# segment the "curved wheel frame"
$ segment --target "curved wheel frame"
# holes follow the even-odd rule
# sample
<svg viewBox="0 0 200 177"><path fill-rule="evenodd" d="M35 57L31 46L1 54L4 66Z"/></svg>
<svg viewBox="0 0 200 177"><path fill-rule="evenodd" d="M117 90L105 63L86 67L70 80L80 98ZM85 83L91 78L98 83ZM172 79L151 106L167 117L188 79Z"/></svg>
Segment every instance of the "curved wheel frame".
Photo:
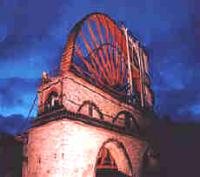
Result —
<svg viewBox="0 0 200 177"><path fill-rule="evenodd" d="M65 51L62 57L60 66L61 74L63 74L68 70L69 70L93 84L99 87L112 93L117 96L123 97L132 94L131 96L134 96L135 103L140 103L140 97L138 97L143 91L142 85L141 70L137 53L133 46L128 44L128 50L127 47L127 39L124 30L117 25L113 19L106 15L102 13L93 13L88 15L76 24L71 31L66 44ZM134 87L130 87L130 80L134 82ZM127 52L130 50L130 46L131 46L131 53ZM132 59L130 64L129 57ZM130 91L130 88L134 90Z"/></svg>

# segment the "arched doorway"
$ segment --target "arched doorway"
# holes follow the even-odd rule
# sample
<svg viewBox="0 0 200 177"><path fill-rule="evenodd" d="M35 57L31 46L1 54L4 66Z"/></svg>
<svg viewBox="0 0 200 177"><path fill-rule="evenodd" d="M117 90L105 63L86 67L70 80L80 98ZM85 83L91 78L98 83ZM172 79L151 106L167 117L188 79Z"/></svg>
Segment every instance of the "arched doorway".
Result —
<svg viewBox="0 0 200 177"><path fill-rule="evenodd" d="M59 96L57 92L53 91L50 93L49 93L44 105L44 110L45 112L52 111L58 109L60 105L59 100Z"/></svg>
<svg viewBox="0 0 200 177"><path fill-rule="evenodd" d="M114 140L113 140L106 142L101 148L98 154L96 164L96 177L131 177L132 175L132 170L129 159L124 147L123 148L122 144Z"/></svg>

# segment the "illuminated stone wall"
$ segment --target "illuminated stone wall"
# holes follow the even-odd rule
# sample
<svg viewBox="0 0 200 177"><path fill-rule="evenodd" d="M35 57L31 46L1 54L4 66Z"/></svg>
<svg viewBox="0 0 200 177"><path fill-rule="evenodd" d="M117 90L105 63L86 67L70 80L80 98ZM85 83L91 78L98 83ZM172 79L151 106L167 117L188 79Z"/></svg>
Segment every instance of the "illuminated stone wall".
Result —
<svg viewBox="0 0 200 177"><path fill-rule="evenodd" d="M122 143L129 158L131 163L132 168L128 166L126 157L122 154L118 153L114 153L115 150L113 149L114 156L119 170L128 175L133 175L139 176L141 167L142 167L143 155L147 144L139 139L131 136L119 134L119 133L107 130L76 121L72 121L67 119L61 119L63 120L52 121L45 124L41 126L34 128L30 129L27 147L27 157L28 157L26 169L24 169L24 177L43 177L41 176L50 177L95 177L95 166L97 158L97 154L104 143L111 140L111 144L118 143ZM116 152L119 147L116 145Z"/></svg>
<svg viewBox="0 0 200 177"><path fill-rule="evenodd" d="M79 112L79 108L86 102L90 102L95 104L98 109L103 115L104 120L108 122L112 123L113 118L121 111L126 111L132 113L137 122L141 126L143 126L144 120L140 111L135 108L134 107L124 103L113 97L104 91L96 87L70 72L66 72L65 76L61 77L54 78L50 83L43 85L39 88L39 108L43 108L44 103L48 96L52 91L56 91L60 95L62 95L61 101L65 108L70 111L76 113L78 112L82 114L88 115L88 109L85 105ZM123 126L124 124L124 118L119 118L115 123L116 125ZM98 112L94 110L92 117L99 119L100 118Z"/></svg>
<svg viewBox="0 0 200 177"><path fill-rule="evenodd" d="M24 149L24 155L26 159L23 164L23 177L95 177L95 167L97 159L97 156L102 146L109 148L116 162L118 170L129 176L140 176L144 155L148 144L136 136L132 136L110 130L103 126L99 127L92 124L70 119L67 116L53 121L50 113L49 115L44 118L39 116L37 120L45 119L46 123L37 125L28 131L28 142ZM85 115L93 119L96 119L100 121L110 123L110 125L116 125L124 127L124 117L120 117L114 124L112 121L119 112L124 110L132 113L134 116L137 122L142 122L143 118L141 112L135 108L127 104L121 102L104 91L92 85L80 78L69 72L66 75L55 78L51 78L51 82L41 85L39 89L39 111L45 115L49 114L42 112L44 101L48 98L48 94L55 90L60 96L60 101L66 110L80 115ZM94 104L93 107L97 107L93 111L92 115L90 115L87 104L88 102ZM120 150L121 145L123 146L124 150Z"/></svg>

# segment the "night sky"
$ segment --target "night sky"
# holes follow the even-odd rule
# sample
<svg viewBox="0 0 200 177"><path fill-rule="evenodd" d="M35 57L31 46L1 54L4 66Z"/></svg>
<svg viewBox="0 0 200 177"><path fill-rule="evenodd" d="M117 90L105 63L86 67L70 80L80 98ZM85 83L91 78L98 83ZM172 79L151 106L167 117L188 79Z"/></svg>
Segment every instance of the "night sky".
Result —
<svg viewBox="0 0 200 177"><path fill-rule="evenodd" d="M118 22L122 21L146 48L149 54L151 71L152 85L155 95L156 102L155 109L159 116L169 115L174 122L200 122L200 35L200 1L196 0L101 0L17 0L0 0L0 119L4 119L10 117L27 117L28 113L36 94L37 87L39 84L42 71L48 71L53 70L59 67L60 58L63 52L67 37L73 25L87 14L93 12L103 12L107 14ZM35 110L31 115L35 116Z"/></svg>

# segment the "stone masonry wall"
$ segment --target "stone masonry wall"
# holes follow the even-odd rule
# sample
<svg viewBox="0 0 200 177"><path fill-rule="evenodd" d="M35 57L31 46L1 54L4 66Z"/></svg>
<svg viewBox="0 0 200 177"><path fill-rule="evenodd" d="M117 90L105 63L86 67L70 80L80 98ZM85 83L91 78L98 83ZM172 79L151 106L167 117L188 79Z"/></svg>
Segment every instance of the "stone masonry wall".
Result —
<svg viewBox="0 0 200 177"><path fill-rule="evenodd" d="M133 171L132 169L131 175L139 176L142 165L143 155L146 147L146 143L139 139L130 136L124 135L111 131L102 128L98 128L93 126L76 121L72 121L67 119L60 120L54 121L48 123L41 126L30 129L29 133L29 137L27 147L27 154L28 158L27 163L24 170L27 173L24 173L23 177L43 177L41 176L50 177L95 177L95 166L98 153L103 143L104 143L110 139L113 139L123 144L126 150L131 162ZM116 164L120 167L118 168L125 173L130 175L130 171L122 161L122 164Z"/></svg>
<svg viewBox="0 0 200 177"><path fill-rule="evenodd" d="M133 113L134 117L139 124L143 121L142 115L141 115L140 111L135 108L134 107L119 101L104 91L90 84L84 80L76 76L72 73L68 72L64 77L59 77L53 80L53 82L52 82L40 87L39 92L39 107L43 107L40 105L45 102L45 98L47 98L47 96L52 90L57 90L57 91L59 95L63 94L62 101L63 104L66 109L71 111L77 113L81 105L86 101L88 101L94 103L100 112L102 112L105 121L112 123L112 119L121 111L125 111ZM123 117L120 117L115 123L116 125L123 126L124 122ZM88 112L88 108L84 106L80 113L87 115L89 114ZM93 117L98 119L100 118L97 112L93 110Z"/></svg>

